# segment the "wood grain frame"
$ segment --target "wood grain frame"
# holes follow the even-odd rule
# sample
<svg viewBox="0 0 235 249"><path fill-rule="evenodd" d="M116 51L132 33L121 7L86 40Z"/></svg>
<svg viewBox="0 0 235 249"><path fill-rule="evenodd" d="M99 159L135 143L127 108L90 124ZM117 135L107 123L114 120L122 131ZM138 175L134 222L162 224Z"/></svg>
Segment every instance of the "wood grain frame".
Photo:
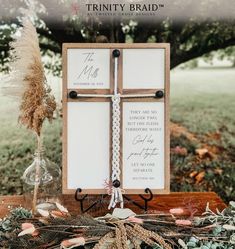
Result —
<svg viewBox="0 0 235 249"><path fill-rule="evenodd" d="M168 194L170 191L170 147L169 120L169 116L170 76L170 45L166 43L138 43L134 44L102 43L64 43L63 46L62 56L63 80L62 107L63 113L63 133L62 137L63 141L63 154L62 152L63 159L62 182L62 190L63 194L74 194L76 189L68 189L67 168L67 103L73 101L77 102L81 101L94 102L110 102L110 108L111 106L110 99L104 98L85 98L73 100L68 98L68 93L72 90L78 90L76 89L68 89L67 84L67 49L110 49L110 61L113 62L112 53L113 49L121 49L121 55L119 59L119 64L118 87L119 92L123 94L148 93L154 93L158 90L164 90L164 98L158 100L154 98L142 98L140 99L136 98L121 100L127 102L147 102L164 101L164 109L165 115L164 119L165 129L165 170L164 189L154 189L151 191L155 194ZM122 50L125 49L164 49L165 53L165 76L164 89L123 89L122 80L123 77L122 72ZM79 89L79 93L102 94L108 94L113 93L113 63L110 63L110 89ZM105 194L107 190L103 189L84 189L81 194ZM145 194L144 190L136 189L128 189L124 191L127 194ZM122 146L123 138L121 135L121 150L120 157L121 167L123 167L122 162ZM111 141L112 134L110 128L110 152L112 147ZM121 118L121 128L122 126L122 116ZM112 154L110 153L110 163ZM111 162L110 164L110 170L111 168Z"/></svg>

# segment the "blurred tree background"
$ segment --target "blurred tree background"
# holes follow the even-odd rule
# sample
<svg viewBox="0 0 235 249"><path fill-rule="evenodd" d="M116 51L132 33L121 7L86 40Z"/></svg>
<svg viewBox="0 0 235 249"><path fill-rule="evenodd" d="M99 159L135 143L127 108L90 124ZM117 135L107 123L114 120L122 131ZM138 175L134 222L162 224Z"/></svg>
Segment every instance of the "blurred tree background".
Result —
<svg viewBox="0 0 235 249"><path fill-rule="evenodd" d="M52 1L42 0L38 2L34 2L34 8L37 12L38 18L36 22L37 29L40 39L40 45L43 55L54 56L61 57L61 51L62 43L69 42L112 42L116 43L133 42L137 43L156 42L166 42L171 44L171 69L185 62L204 55L210 55L210 52L222 49L221 58L225 56L234 58L235 32L235 18L216 17L208 17L206 10L217 4L222 4L220 0L209 0L199 1L200 3L198 10L200 14L198 17L191 17L178 20L171 19L171 11L168 15L157 18L152 18L150 22L130 20L117 20L110 18L108 22L105 22L96 17L87 18L85 20L80 17L78 2L74 1L50 0ZM1 27L0 32L0 45L1 55L0 60L3 70L7 68L7 61L9 57L9 43L12 39L12 36L19 27L19 0L15 0L8 1L0 0L2 10L11 14L7 17L3 16L0 20ZM46 65L56 75L61 74L61 60L59 60L57 65L53 60L53 66L50 62ZM178 10L183 14L191 11L193 0L188 0L186 5ZM177 11L181 1L174 0L171 4ZM51 18L55 12L56 7L56 14L55 18ZM24 7L23 3L28 1L20 1ZM235 9L234 4L230 10Z"/></svg>
<svg viewBox="0 0 235 249"><path fill-rule="evenodd" d="M78 1L48 0L32 1L20 0L0 1L1 8L3 12L0 18L0 67L2 74L8 72L9 52L9 44L20 29L20 20L19 7L25 7L28 3L38 13L35 22L39 36L41 52L45 59L45 66L53 76L61 77L61 51L62 43L69 42L101 42L128 43L166 42L171 44L171 69L177 68L198 67L198 60L212 63L215 58L219 60L228 60L235 66L235 18L224 15L207 15L213 12L213 8L221 6L221 0L202 0L198 2L197 11L199 13L196 17L191 15L193 1L189 0L183 6L180 0L171 1L171 7L166 14L153 19L149 22L142 20L126 18L120 19L109 18L108 22L96 17L88 18L81 18ZM215 87L219 90L213 95L206 95L198 102L199 95L192 95L190 100L180 90L182 86L176 89L172 86L174 91L182 95L172 96L172 107L171 148L172 190L181 191L195 191L212 190L217 192L227 201L234 197L235 177L234 168L235 162L235 131L232 127L235 123L234 119L231 115L231 111L235 106L230 102L234 97L231 93L235 88L227 84L228 90L223 93L224 85L217 81L209 87ZM3 126L1 132L0 168L2 185L0 189L0 194L21 193L22 189L19 179L23 169L30 160L30 156L33 150L33 142L24 135L26 142L22 140L9 143L4 139L8 133L11 138L15 132L9 133L9 125ZM49 155L56 163L61 163L61 143L60 139L61 125L59 111L53 128L48 125L45 130L45 142L50 146ZM194 73L185 79L182 73L177 75L177 80L187 82L189 89L195 91L197 82L193 85L194 79L189 77L198 77L199 73ZM209 110L218 103L217 112L213 111L207 115L205 109ZM235 4L229 6L230 11L234 14ZM181 17L176 20L175 11ZM6 117L1 124L7 124ZM4 103L0 111L4 113ZM227 100L221 98L220 92ZM203 127L201 130L194 126ZM173 69L172 76L176 75ZM200 119L208 119L204 122ZM220 123L222 117L224 122ZM216 103L214 98L218 98Z"/></svg>

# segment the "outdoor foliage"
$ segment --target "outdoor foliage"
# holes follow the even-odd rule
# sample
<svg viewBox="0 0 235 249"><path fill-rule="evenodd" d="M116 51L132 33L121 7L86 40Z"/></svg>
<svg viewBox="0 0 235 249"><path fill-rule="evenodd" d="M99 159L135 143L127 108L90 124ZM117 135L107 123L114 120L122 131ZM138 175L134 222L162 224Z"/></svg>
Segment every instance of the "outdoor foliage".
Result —
<svg viewBox="0 0 235 249"><path fill-rule="evenodd" d="M231 8L227 5L223 6L227 12L226 14L227 18L221 15L214 15L213 9L214 7L217 11L222 2L218 0L207 1L203 0L197 1L196 10L196 14L193 10L191 6L195 6L195 0L188 0L183 5L181 1L177 0L171 1L171 7L174 11L168 10L168 16L159 14L147 23L143 21L126 19L115 20L111 18L106 22L96 17L87 19L82 19L78 3L70 1L54 0L49 1L45 0L35 1L32 7L37 13L39 18L35 22L39 35L42 54L47 56L52 59L46 61L46 67L56 75L61 75L61 51L62 43L67 42L167 42L171 44L171 69L180 64L209 53L209 52L230 47L232 48L225 53L230 56L235 44L235 19L229 17L233 13ZM11 14L0 17L0 62L2 70L8 70L7 64L9 53L9 43L12 39L12 35L19 26L20 12L19 14L20 7L26 7L27 1L17 1L19 0L7 1L1 0L0 2L2 9ZM174 16L180 16L179 20L175 21ZM53 12L56 7L57 13ZM196 15L192 18L193 13Z"/></svg>
<svg viewBox="0 0 235 249"><path fill-rule="evenodd" d="M234 135L235 131L234 120L234 92L235 86L233 82L235 72L231 69L221 69L216 71L211 69L184 71L175 70L171 73L171 118L172 122L171 127L171 191L215 191L227 202L234 199L235 180L235 173L234 169L235 165L235 142ZM22 194L22 186L21 177L26 167L31 163L34 151L36 146L33 138L26 129L17 125L17 104L11 99L5 97L0 99L0 112L5 114L0 117L1 125L0 142L0 194ZM47 123L43 130L46 153L49 159L61 166L61 141L62 118L58 116L51 124ZM203 97L200 95L203 91ZM8 105L9 101L12 105Z"/></svg>

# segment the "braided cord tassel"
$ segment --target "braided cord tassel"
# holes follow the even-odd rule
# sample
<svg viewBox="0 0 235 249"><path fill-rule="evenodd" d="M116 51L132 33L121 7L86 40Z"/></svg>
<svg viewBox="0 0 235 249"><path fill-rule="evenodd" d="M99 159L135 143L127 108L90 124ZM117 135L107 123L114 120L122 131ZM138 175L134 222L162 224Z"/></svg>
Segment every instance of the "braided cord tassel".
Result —
<svg viewBox="0 0 235 249"><path fill-rule="evenodd" d="M123 208L123 201L122 190L120 187L120 133L120 102L121 96L118 92L118 56L114 55L115 56L114 63L114 94L112 97L112 182L113 184L111 198L110 203L108 209L113 208L115 207L117 203L120 203L120 207Z"/></svg>
<svg viewBox="0 0 235 249"><path fill-rule="evenodd" d="M120 131L120 94L117 94L112 97L112 150L112 182L115 183L115 181L120 183ZM112 194L110 203L108 208L114 208L118 202L119 203L120 203L121 208L123 208L123 202L122 189L118 186L113 186L112 189Z"/></svg>

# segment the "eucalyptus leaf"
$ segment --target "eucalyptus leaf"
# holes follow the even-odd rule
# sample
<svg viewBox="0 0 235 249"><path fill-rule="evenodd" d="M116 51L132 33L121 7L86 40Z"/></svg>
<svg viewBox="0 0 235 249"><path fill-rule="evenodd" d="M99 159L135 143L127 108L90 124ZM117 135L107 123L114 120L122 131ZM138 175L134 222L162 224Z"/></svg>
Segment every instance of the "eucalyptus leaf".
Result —
<svg viewBox="0 0 235 249"><path fill-rule="evenodd" d="M235 201L230 201L229 204L231 207L235 209Z"/></svg>
<svg viewBox="0 0 235 249"><path fill-rule="evenodd" d="M187 244L188 247L191 248L195 248L196 247L196 243L194 242L189 241Z"/></svg>
<svg viewBox="0 0 235 249"><path fill-rule="evenodd" d="M210 248L204 245L200 248L203 249L208 249Z"/></svg>

